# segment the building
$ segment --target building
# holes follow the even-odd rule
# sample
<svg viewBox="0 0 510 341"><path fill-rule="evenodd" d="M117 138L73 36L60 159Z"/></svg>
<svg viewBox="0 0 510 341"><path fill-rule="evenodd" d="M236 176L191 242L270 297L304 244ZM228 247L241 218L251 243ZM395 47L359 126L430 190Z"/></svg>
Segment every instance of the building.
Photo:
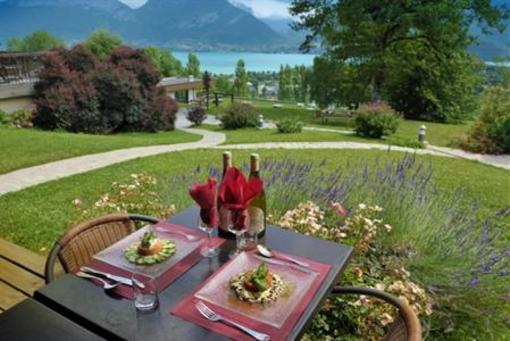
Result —
<svg viewBox="0 0 510 341"><path fill-rule="evenodd" d="M40 69L39 54L35 53L18 53L0 52L0 109L9 113L16 110L21 109L31 110L34 105L31 97L34 90L34 85L38 79L38 73ZM191 76L187 77L170 77L164 78L159 82L158 86L164 88L169 96L177 100L189 103L198 99L198 91L203 88L203 83L201 79Z"/></svg>

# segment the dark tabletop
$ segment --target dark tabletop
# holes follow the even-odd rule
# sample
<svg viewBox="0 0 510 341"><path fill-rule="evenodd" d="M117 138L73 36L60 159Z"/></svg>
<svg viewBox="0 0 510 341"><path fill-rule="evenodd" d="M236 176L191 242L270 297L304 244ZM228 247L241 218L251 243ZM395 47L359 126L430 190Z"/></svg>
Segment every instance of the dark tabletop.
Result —
<svg viewBox="0 0 510 341"><path fill-rule="evenodd" d="M36 299L88 329L108 339L151 340L224 340L225 337L169 314L169 309L192 292L223 264L229 260L228 253L235 245L235 240L224 243L218 257L211 259L203 259L160 293L160 310L149 314L141 314L136 312L132 301L107 296L104 291L88 281L72 275L66 275L43 287L33 295ZM347 263L352 251L350 247L284 230L279 228L267 226L265 241L270 248L296 254L320 262L332 265L331 270L308 307L290 334L290 339L299 338L335 283L337 278ZM194 226L198 212L194 209L189 209L169 219L171 223L187 226Z"/></svg>
<svg viewBox="0 0 510 341"><path fill-rule="evenodd" d="M91 332L66 318L40 303L34 300L29 298L13 307L0 315L0 340L14 340L21 341L25 340L58 341L62 340L85 341L104 340Z"/></svg>

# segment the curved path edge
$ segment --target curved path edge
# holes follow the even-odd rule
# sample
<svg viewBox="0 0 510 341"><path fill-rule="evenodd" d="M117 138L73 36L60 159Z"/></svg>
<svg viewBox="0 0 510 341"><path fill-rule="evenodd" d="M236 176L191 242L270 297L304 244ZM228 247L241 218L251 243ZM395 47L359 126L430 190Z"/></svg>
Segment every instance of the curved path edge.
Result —
<svg viewBox="0 0 510 341"><path fill-rule="evenodd" d="M470 159L492 166L510 170L510 156L495 157L493 156L487 157L464 152L460 153L456 150L431 146L427 149L418 149L380 144L349 142L287 142L277 143L273 142L261 143L222 145L226 140L225 134L201 129L184 128L183 130L204 136L201 140L196 142L129 148L81 156L22 169L0 175L0 196L7 193L17 191L43 183L101 168L126 161L170 152L208 148L221 149L342 149L368 150L372 149L432 155L444 157Z"/></svg>
<svg viewBox="0 0 510 341"><path fill-rule="evenodd" d="M181 129L188 132L198 134L203 136L201 140L194 142L128 148L70 158L31 167L21 169L8 173L0 175L0 195L21 190L33 186L65 177L94 170L133 159L151 156L170 152L212 147L220 144L226 142L226 136L223 134L200 129Z"/></svg>

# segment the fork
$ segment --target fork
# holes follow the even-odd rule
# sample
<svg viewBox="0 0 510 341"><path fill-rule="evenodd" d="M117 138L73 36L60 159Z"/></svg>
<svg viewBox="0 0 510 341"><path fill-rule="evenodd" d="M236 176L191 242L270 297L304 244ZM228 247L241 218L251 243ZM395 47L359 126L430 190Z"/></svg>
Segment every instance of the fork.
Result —
<svg viewBox="0 0 510 341"><path fill-rule="evenodd" d="M100 277L96 276L86 273L80 271L75 274L79 277L90 279L94 279L99 281L103 283L103 289L105 290L109 290L113 289L119 285L121 284L119 282L111 283L107 282L107 281Z"/></svg>
<svg viewBox="0 0 510 341"><path fill-rule="evenodd" d="M264 341L271 340L268 334L261 333L249 328L237 323L218 314L213 311L201 301L198 301L195 306L200 313L206 318L211 321L216 322L222 321L227 323L238 328L248 334L252 336L257 340Z"/></svg>
<svg viewBox="0 0 510 341"><path fill-rule="evenodd" d="M174 231L166 229L160 227L157 227L156 226L155 231L162 233L174 234L182 236L186 238L187 240L192 241L196 241L200 239L200 238L194 235L178 231Z"/></svg>

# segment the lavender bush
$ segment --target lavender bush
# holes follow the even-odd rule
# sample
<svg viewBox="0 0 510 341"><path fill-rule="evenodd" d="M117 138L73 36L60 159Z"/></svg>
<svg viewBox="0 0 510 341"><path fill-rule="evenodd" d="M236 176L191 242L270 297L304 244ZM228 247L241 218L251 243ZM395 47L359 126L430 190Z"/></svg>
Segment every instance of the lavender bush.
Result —
<svg viewBox="0 0 510 341"><path fill-rule="evenodd" d="M434 176L431 164L419 162L412 154L387 162L361 163L347 167L350 171L346 172L325 160L320 162L300 163L291 159L277 160L263 160L261 165L267 193L269 213L276 219L302 202L310 200L324 207L332 201L340 202L349 212L362 202L368 205L380 205L384 207L380 217L393 227L393 233L381 236L382 245L393 248L405 266L413 275L412 280L425 288L433 303L433 314L430 319L423 320L426 333L434 339L500 339L502 335L510 335L510 245L509 241L510 221L510 207L503 208L490 216L480 211L476 202L465 202L461 189L450 193L444 192L434 187ZM167 197L162 200L174 204L178 207L185 207L191 204L188 197L176 193L184 193L192 182L210 175L220 178L221 172L217 168L198 165L192 174L171 176L160 191ZM246 172L248 167L245 163L242 167Z"/></svg>

